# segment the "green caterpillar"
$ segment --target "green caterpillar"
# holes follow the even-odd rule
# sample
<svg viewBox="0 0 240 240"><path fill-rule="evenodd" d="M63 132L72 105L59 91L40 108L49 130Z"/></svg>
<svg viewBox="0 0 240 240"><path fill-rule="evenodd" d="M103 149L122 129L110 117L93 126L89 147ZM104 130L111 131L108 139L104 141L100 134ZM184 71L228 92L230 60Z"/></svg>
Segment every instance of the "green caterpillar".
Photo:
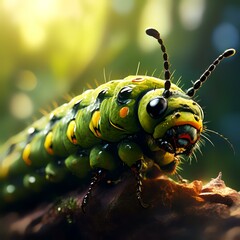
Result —
<svg viewBox="0 0 240 240"><path fill-rule="evenodd" d="M86 91L69 102L57 108L8 141L3 147L0 160L0 205L12 204L29 199L36 193L40 193L45 190L57 186L70 179L78 184L79 179L88 179L91 174L95 173L88 191L82 201L82 207L84 211L95 184L106 175L116 176L127 168L131 168L136 177L137 184L136 193L139 202L143 205L141 195L142 173L155 165L162 173L171 174L175 173L183 155L190 156L195 149L199 148L199 141L204 128L203 123L204 114L201 107L192 98L196 92L222 59L229 57L235 54L235 49L228 49L216 59L194 84L185 92L170 81L171 75L169 68L168 56L164 45L159 33L154 29L147 29L145 33L157 39L163 53L165 76L164 80L147 76L129 76L121 80L114 80L101 85L95 89Z"/></svg>

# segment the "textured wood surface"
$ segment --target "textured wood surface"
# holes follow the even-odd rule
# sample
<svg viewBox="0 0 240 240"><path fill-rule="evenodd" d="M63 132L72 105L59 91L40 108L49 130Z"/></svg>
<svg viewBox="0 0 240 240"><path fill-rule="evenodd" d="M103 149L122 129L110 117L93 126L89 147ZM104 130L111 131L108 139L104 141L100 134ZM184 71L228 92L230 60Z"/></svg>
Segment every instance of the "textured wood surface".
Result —
<svg viewBox="0 0 240 240"><path fill-rule="evenodd" d="M150 206L147 208L142 208L136 199L135 188L135 180L130 176L126 177L124 181L114 186L106 186L106 184L100 184L91 198L84 215L79 207L85 191L69 193L58 202L43 204L32 210L21 214L14 213L9 213L0 218L0 227L1 232L0 239L75 239L182 239L206 239L235 240L240 239L240 193L226 186L221 178L221 173L217 178L213 179L205 185L200 181L196 180L190 183L179 184L170 179L165 177L144 181L143 186L143 201Z"/></svg>

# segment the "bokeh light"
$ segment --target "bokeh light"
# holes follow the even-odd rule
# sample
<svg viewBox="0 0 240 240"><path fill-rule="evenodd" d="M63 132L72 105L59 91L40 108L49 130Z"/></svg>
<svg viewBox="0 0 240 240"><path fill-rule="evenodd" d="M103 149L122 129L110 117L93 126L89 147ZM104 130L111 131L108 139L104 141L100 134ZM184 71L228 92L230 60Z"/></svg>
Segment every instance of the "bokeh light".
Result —
<svg viewBox="0 0 240 240"><path fill-rule="evenodd" d="M204 15L205 9L206 3L205 5L205 0L193 0L195 1L189 0L182 0L179 9L179 13L181 22L186 29L189 30L193 30L198 28L202 22L202 19Z"/></svg>
<svg viewBox="0 0 240 240"><path fill-rule="evenodd" d="M239 41L240 33L238 28L232 24L228 22L222 22L214 29L212 37L213 44L217 51L221 52L222 51L228 48L238 48L239 46Z"/></svg>
<svg viewBox="0 0 240 240"><path fill-rule="evenodd" d="M124 2L124 5L122 0L113 0L111 1L112 3L112 7L113 11L114 11L119 14L127 14L131 12L133 10L135 3L136 0L129 0Z"/></svg>
<svg viewBox="0 0 240 240"><path fill-rule="evenodd" d="M36 87L37 83L37 79L35 75L32 71L27 70L24 70L20 71L17 79L16 80L16 86L21 90L27 91L31 91Z"/></svg>
<svg viewBox="0 0 240 240"><path fill-rule="evenodd" d="M25 119L33 114L33 105L31 100L26 94L22 93L17 93L13 95L11 100L10 101L10 110L13 116L20 119Z"/></svg>

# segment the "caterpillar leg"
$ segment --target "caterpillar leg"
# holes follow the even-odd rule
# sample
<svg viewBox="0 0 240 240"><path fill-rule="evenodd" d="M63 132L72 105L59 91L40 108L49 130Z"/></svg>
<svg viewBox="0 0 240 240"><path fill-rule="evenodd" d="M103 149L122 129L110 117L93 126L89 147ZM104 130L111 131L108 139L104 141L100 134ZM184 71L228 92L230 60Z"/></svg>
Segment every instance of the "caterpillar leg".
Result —
<svg viewBox="0 0 240 240"><path fill-rule="evenodd" d="M175 173L177 178L180 183L185 184L183 183L188 183L188 180L183 178L182 176L177 173Z"/></svg>
<svg viewBox="0 0 240 240"><path fill-rule="evenodd" d="M149 206L149 204L144 203L142 199L142 175L140 169L141 171L142 161L140 160L134 164L131 168L135 176L136 182L137 180L136 189L136 195L138 200L140 204L143 208L148 208Z"/></svg>
<svg viewBox="0 0 240 240"><path fill-rule="evenodd" d="M99 169L96 173L91 182L87 192L82 201L81 208L84 214L86 211L86 207L87 205L92 192L100 180L104 177L105 173L102 169Z"/></svg>
<svg viewBox="0 0 240 240"><path fill-rule="evenodd" d="M142 164L142 159L144 158L143 153L139 145L131 140L127 140L122 142L118 145L118 154L120 158L126 165L130 167L135 176L136 182L137 180L136 195L138 200L140 204L143 208L145 208L149 207L149 205L144 203L142 199L141 192L142 194L142 176L141 172Z"/></svg>
<svg viewBox="0 0 240 240"><path fill-rule="evenodd" d="M91 169L97 169L96 175L94 176L92 180L89 188L88 191L84 197L82 202L82 206L81 207L83 212L85 213L85 210L90 197L93 190L99 181L103 178L104 178L106 172L109 171L114 171L115 168L116 170L119 164L113 152L113 147L109 144L99 144L92 148L89 155L89 161Z"/></svg>

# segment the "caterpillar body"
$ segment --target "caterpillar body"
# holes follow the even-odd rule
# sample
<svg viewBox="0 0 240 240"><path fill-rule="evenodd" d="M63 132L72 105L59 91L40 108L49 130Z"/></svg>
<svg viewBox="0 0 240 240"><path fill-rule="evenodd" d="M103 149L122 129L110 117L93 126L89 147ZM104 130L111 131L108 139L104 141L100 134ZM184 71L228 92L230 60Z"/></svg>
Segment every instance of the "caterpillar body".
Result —
<svg viewBox="0 0 240 240"><path fill-rule="evenodd" d="M126 167L131 168L136 176L137 182L136 195L142 205L141 190L142 172L154 165L163 173L175 174L182 155L190 156L198 145L204 127L203 123L204 115L201 106L192 98L196 92L222 59L234 55L235 49L228 49L215 60L190 89L185 92L170 81L171 75L169 69L168 55L158 32L154 29L147 29L146 33L158 40L163 53L165 76L164 80L147 76L129 76L121 80L113 80L101 85L95 89L86 91L69 102L57 108L8 141L2 148L0 163L0 205L13 204L32 197L34 192L40 193L50 185L54 188L55 184L64 182L73 175L78 179L87 179L93 171L95 175L83 200L82 207L84 211L94 185L103 177L105 172L110 173L119 172Z"/></svg>

